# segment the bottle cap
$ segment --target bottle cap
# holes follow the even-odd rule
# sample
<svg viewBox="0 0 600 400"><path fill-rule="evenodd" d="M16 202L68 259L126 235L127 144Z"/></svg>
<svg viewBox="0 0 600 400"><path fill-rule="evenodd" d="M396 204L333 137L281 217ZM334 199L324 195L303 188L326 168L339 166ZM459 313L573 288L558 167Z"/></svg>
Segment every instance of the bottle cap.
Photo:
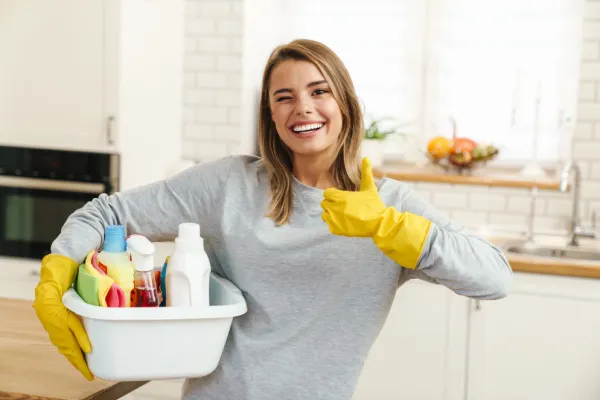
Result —
<svg viewBox="0 0 600 400"><path fill-rule="evenodd" d="M154 259L155 247L145 236L139 235L132 235L127 240L127 250L130 254L132 263L136 271L150 271L154 269Z"/></svg>
<svg viewBox="0 0 600 400"><path fill-rule="evenodd" d="M103 251L114 253L118 253L126 251L126 240L125 227L121 225L108 225L105 230L105 236L103 248Z"/></svg>
<svg viewBox="0 0 600 400"><path fill-rule="evenodd" d="M195 223L180 223L178 230L178 237L184 240L193 239L198 239L200 236L200 228L199 224Z"/></svg>

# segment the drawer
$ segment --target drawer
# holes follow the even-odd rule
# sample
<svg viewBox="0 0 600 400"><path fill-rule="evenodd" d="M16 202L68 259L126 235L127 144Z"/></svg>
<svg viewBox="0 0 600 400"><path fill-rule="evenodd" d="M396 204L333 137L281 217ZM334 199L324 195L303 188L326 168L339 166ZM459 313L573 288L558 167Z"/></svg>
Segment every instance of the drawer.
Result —
<svg viewBox="0 0 600 400"><path fill-rule="evenodd" d="M170 380L164 380L152 381L132 392L132 400L179 400L181 397L181 391L184 380L182 379L174 379Z"/></svg>
<svg viewBox="0 0 600 400"><path fill-rule="evenodd" d="M35 288L38 282L39 277L17 278L12 278L0 277L0 297L28 300L33 300Z"/></svg>
<svg viewBox="0 0 600 400"><path fill-rule="evenodd" d="M4 257L0 257L0 279L24 279L34 277L39 279L39 272L41 265L41 260L35 260Z"/></svg>

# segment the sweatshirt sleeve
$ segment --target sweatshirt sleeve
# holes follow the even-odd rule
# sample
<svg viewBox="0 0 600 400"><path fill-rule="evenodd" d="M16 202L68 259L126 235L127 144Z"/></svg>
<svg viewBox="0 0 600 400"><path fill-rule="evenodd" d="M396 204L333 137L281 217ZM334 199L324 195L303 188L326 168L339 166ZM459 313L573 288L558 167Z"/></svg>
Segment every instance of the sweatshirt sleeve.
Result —
<svg viewBox="0 0 600 400"><path fill-rule="evenodd" d="M63 225L60 233L51 246L51 253L64 255L80 263L90 251L101 247L106 226L114 224L125 225L128 234L143 234L152 241L172 240L176 237L179 224L183 222L195 222L200 223L203 236L212 229L216 223L215 218L218 212L223 186L229 172L231 156L219 160L193 166L167 179L110 195L102 194L71 214Z"/></svg>
<svg viewBox="0 0 600 400"><path fill-rule="evenodd" d="M406 185L402 185L397 206L400 211L412 213L423 217L432 222L415 270L406 270L402 273L408 275L403 279L419 278L424 280L441 284L458 294L477 299L498 299L506 296L512 281L512 270L507 259L500 249L482 238L471 233L456 223L444 217L432 206L420 199Z"/></svg>

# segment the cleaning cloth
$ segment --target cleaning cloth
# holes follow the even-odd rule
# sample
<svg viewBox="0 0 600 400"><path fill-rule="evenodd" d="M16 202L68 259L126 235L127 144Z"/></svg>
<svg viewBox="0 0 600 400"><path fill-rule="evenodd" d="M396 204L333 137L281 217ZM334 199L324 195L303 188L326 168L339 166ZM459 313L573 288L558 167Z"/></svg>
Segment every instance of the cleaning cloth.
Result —
<svg viewBox="0 0 600 400"><path fill-rule="evenodd" d="M102 269L99 266L97 259L97 251L91 251L86 258L85 265L86 271L93 277L97 279L98 285L98 302L101 307L125 307L125 296L123 290L115 283L113 279L106 275Z"/></svg>
<svg viewBox="0 0 600 400"><path fill-rule="evenodd" d="M96 306L100 306L99 301L98 289L99 285L98 279L91 275L86 269L85 264L79 266L78 272L75 283L75 290L86 303Z"/></svg>

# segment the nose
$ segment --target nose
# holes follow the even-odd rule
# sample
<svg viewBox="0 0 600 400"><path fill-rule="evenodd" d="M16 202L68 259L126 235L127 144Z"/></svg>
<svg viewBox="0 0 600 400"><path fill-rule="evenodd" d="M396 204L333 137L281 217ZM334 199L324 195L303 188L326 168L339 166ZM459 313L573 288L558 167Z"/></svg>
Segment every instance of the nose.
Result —
<svg viewBox="0 0 600 400"><path fill-rule="evenodd" d="M304 95L302 96L298 96L296 104L296 110L295 110L297 115L308 114L312 113L314 107L313 103L312 98L313 97Z"/></svg>

